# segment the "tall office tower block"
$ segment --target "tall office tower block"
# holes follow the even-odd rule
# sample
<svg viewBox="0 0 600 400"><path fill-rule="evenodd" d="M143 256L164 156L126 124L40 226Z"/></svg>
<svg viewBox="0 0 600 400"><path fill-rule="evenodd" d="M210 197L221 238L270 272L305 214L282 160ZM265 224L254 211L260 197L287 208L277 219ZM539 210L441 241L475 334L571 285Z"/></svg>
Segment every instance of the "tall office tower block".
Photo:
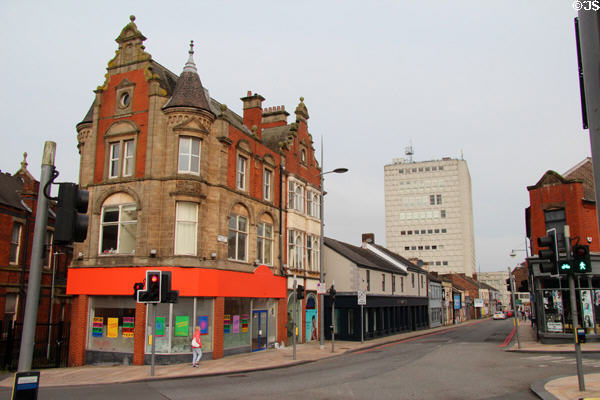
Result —
<svg viewBox="0 0 600 400"><path fill-rule="evenodd" d="M407 258L422 260L424 269L441 273L462 273L472 277L476 272L471 185L471 180L466 161L457 159L444 158L440 160L414 162L410 159L394 159L393 163L385 166L386 247Z"/></svg>

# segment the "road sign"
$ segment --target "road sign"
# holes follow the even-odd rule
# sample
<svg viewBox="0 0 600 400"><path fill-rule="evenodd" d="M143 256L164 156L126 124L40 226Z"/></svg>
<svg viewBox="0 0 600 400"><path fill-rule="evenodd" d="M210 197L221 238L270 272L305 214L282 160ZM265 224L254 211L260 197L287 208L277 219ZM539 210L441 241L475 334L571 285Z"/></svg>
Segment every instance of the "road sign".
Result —
<svg viewBox="0 0 600 400"><path fill-rule="evenodd" d="M318 282L317 285L317 294L321 295L322 294L326 294L326 284L324 283Z"/></svg>
<svg viewBox="0 0 600 400"><path fill-rule="evenodd" d="M358 291L357 293L358 305L366 305L366 293L363 291Z"/></svg>

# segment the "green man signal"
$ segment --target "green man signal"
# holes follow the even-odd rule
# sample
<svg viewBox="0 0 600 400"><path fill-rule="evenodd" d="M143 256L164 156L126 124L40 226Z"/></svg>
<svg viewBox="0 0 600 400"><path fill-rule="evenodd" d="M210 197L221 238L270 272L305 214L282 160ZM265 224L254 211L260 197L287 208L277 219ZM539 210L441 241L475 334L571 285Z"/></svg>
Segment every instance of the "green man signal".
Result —
<svg viewBox="0 0 600 400"><path fill-rule="evenodd" d="M574 273L591 273L592 270L591 265L590 254L588 245L575 245L573 248L573 263Z"/></svg>

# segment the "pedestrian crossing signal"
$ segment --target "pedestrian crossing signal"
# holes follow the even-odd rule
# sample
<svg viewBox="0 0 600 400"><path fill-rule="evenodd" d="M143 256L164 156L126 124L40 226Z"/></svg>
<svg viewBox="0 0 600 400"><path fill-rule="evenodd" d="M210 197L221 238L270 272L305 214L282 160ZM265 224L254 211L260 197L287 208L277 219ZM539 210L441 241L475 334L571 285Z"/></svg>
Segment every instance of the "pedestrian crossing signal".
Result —
<svg viewBox="0 0 600 400"><path fill-rule="evenodd" d="M591 265L590 254L588 245L575 245L573 248L573 260L574 260L573 264L575 273L591 273L592 269L591 270Z"/></svg>

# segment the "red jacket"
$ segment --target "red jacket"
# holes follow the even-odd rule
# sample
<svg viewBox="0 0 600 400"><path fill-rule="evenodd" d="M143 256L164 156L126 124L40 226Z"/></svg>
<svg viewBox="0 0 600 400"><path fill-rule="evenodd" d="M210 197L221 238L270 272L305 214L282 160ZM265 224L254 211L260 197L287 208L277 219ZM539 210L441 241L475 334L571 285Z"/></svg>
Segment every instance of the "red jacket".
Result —
<svg viewBox="0 0 600 400"><path fill-rule="evenodd" d="M201 334L199 330L197 332L196 330L193 336L193 340L194 338L199 345L200 346L194 346L192 343L192 347L199 347L201 348L202 346L201 341L201 337L200 339Z"/></svg>

